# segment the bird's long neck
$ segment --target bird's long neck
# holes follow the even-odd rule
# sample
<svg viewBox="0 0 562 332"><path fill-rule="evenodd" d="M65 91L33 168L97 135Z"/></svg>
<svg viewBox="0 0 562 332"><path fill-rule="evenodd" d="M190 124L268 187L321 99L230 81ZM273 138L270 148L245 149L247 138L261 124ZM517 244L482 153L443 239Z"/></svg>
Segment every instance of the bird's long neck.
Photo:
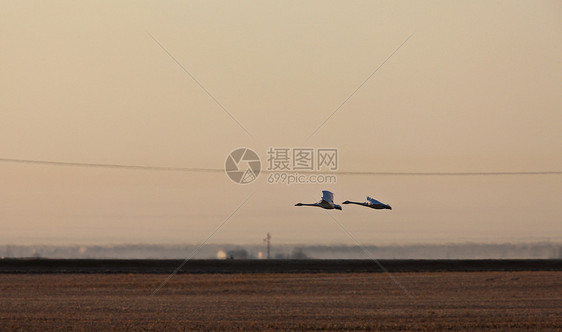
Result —
<svg viewBox="0 0 562 332"><path fill-rule="evenodd" d="M362 202L358 202L348 201L348 204L364 205L366 205L366 204Z"/></svg>
<svg viewBox="0 0 562 332"><path fill-rule="evenodd" d="M304 203L300 203L301 206L318 206L318 204L317 203L309 204Z"/></svg>

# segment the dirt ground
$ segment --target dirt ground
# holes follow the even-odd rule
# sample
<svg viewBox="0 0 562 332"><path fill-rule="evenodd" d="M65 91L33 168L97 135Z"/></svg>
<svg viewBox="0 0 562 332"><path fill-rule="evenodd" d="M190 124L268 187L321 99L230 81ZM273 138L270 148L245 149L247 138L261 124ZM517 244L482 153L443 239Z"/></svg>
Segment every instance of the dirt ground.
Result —
<svg viewBox="0 0 562 332"><path fill-rule="evenodd" d="M187 274L177 275L153 297L151 293L167 276L154 274L0 274L0 330L235 330L398 330L489 329L562 330L562 272L436 272L432 273L395 273L390 275L379 273L337 274ZM394 281L402 285L412 297L408 296Z"/></svg>

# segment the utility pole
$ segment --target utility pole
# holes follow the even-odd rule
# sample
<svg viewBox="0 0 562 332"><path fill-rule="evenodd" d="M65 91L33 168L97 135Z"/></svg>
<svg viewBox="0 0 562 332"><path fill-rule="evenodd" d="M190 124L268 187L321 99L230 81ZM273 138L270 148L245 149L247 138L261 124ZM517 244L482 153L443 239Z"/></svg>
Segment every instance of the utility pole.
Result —
<svg viewBox="0 0 562 332"><path fill-rule="evenodd" d="M270 259L270 244L271 236L269 232L268 232L266 237L263 241L266 243L267 247L267 259Z"/></svg>

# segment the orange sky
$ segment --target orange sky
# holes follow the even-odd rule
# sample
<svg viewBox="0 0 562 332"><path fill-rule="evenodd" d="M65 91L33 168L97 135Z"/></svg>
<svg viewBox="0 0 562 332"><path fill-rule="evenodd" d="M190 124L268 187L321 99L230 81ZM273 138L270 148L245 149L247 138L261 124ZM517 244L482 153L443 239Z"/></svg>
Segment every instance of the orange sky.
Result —
<svg viewBox="0 0 562 332"><path fill-rule="evenodd" d="M223 169L227 153L241 146L253 148L265 161L267 147L338 147L340 171L408 172L562 171L562 4L558 1L368 2L326 1L158 2L21 2L0 2L0 42L4 45L0 54L0 158ZM213 238L210 242L259 243L267 231L282 243L353 243L321 209L294 208L293 203L318 201L324 188L334 191L336 201L364 199L367 194L393 205L393 211L376 211L354 206L331 212L363 243L525 242L539 240L562 241L561 175L437 177L339 175L335 185L268 185L264 175L248 186L235 185L223 173L193 173L65 167L0 162L0 243L200 243L252 193L252 197ZM309 139L309 135L384 62L383 66ZM202 86L198 85L149 35L153 36ZM412 37L385 62L388 57L413 33ZM227 112L249 131L244 132ZM201 86L223 105L223 110Z"/></svg>

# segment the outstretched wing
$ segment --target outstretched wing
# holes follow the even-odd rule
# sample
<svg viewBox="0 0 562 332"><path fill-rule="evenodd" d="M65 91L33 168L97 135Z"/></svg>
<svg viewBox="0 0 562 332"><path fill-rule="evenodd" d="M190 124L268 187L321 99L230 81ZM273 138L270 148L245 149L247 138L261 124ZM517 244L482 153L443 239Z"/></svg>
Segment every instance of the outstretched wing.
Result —
<svg viewBox="0 0 562 332"><path fill-rule="evenodd" d="M379 201L372 198L368 196L367 195L367 200L370 204L375 205L385 205Z"/></svg>
<svg viewBox="0 0 562 332"><path fill-rule="evenodd" d="M322 200L327 202L329 203L333 203L333 200L334 196L332 192L328 191L323 191L322 190L323 194Z"/></svg>

